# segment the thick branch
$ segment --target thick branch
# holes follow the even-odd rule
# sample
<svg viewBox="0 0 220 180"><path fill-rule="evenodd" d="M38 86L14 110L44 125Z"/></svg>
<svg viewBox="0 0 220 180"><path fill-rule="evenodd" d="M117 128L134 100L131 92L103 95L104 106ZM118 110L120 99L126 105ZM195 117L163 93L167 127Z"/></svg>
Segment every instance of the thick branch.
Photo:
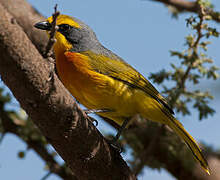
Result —
<svg viewBox="0 0 220 180"><path fill-rule="evenodd" d="M155 1L160 2L164 4L174 6L176 8L180 11L186 11L193 12L197 13L199 9L198 4L195 2L183 0L152 0Z"/></svg>
<svg viewBox="0 0 220 180"><path fill-rule="evenodd" d="M17 136L23 140L28 146L28 148L32 148L44 161L48 166L50 171L56 174L62 178L66 180L77 180L77 178L73 176L69 171L68 173L65 166L63 166L59 165L54 158L48 151L46 148L46 144L45 146L41 141L42 140L34 140L32 137L32 133L31 133L27 136L25 138L21 137L23 131L27 131L27 128L29 127L25 127L26 121L19 119L16 116L16 120L14 120L12 119L6 111L4 111L3 107L0 107L0 115L2 123L3 129L4 129L4 133L11 133Z"/></svg>
<svg viewBox="0 0 220 180"><path fill-rule="evenodd" d="M54 147L60 156L62 157L73 172L79 179L86 179L90 176L90 179L110 179L114 176L120 179L135 179L128 167L119 154L107 144L101 135L90 121L85 116L73 99L55 75L53 82L48 82L49 72L48 64L45 62L19 26L13 21L13 17L0 4L0 15L1 19L0 24L0 51L1 55L0 66L0 72L2 79L12 91L14 95L28 114L44 135Z"/></svg>
<svg viewBox="0 0 220 180"><path fill-rule="evenodd" d="M45 51L46 43L48 39L48 38L45 32L37 30L33 25L38 21L42 21L46 19L38 13L31 5L24 0L0 0L0 4L5 7L5 8L13 17L22 28L32 42L36 47L41 54Z"/></svg>
<svg viewBox="0 0 220 180"><path fill-rule="evenodd" d="M159 2L161 3L175 7L177 10L181 11L185 11L192 12L198 14L200 13L200 9L199 4L195 1L179 0L150 0L153 1ZM218 12L216 12L211 9L207 9L205 10L206 14L206 15L210 15L212 18L214 20L219 23L220 23L220 13Z"/></svg>

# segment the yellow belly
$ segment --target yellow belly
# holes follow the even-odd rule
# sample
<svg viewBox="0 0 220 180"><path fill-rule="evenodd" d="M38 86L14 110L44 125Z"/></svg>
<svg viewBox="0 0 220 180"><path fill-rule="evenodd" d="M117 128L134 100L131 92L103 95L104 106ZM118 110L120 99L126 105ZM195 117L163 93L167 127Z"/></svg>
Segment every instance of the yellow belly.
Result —
<svg viewBox="0 0 220 180"><path fill-rule="evenodd" d="M75 65L71 62L66 60L65 57L58 56L56 63L58 74L60 78L64 85L76 99L88 109L106 109L110 112L102 113L98 113L101 115L109 118L115 121L121 125L123 121L126 117L130 117L135 114L137 110L134 105L133 98L131 98L133 94L132 90L128 86L105 75L100 74L93 71L88 70L82 70L76 69ZM86 65L83 66L86 67Z"/></svg>
<svg viewBox="0 0 220 180"><path fill-rule="evenodd" d="M72 61L67 60L65 56L62 53L60 56L56 55L57 58L56 63L59 76L61 80L65 86L76 99L88 109L106 109L110 112L101 113L97 113L112 120L121 125L126 118L130 118L135 115L138 114L150 120L155 121L163 122L164 113L160 110L161 104L151 97L142 91L138 89L132 88L120 81L115 80L105 75L89 70L89 66L83 59L79 59Z"/></svg>

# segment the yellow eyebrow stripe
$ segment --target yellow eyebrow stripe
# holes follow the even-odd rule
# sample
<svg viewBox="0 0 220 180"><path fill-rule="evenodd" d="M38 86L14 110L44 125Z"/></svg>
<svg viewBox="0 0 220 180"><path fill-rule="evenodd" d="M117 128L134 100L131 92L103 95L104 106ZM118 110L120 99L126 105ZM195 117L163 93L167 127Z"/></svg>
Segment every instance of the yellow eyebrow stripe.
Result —
<svg viewBox="0 0 220 180"><path fill-rule="evenodd" d="M70 16L64 15L59 15L57 19L57 24L56 22L57 25L64 24L69 24L69 25L77 28L81 28L81 26L75 21L73 20L75 19L68 17ZM46 20L50 23L52 23L53 19L52 15L51 17L50 17Z"/></svg>

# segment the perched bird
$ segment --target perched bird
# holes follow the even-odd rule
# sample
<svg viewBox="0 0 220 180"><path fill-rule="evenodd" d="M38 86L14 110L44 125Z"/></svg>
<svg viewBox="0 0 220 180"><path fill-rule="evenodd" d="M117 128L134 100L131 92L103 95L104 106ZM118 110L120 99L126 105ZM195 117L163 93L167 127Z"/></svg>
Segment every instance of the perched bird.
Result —
<svg viewBox="0 0 220 180"><path fill-rule="evenodd" d="M56 67L59 76L64 85L77 100L87 108L91 110L97 110L97 114L112 120L121 126L125 127L129 119L138 114L147 119L168 125L180 138L184 140L192 152L194 156L200 163L204 170L209 174L209 169L208 164L203 155L199 147L191 135L187 132L179 121L174 118L172 110L165 99L159 93L150 82L132 67L115 54L103 46L98 40L92 29L78 19L65 15L59 15L56 24L58 28L55 35L56 41L54 45L54 50L56 58ZM46 22L40 22L35 24L36 28L48 31L51 31L52 25L53 17L49 17Z"/></svg>

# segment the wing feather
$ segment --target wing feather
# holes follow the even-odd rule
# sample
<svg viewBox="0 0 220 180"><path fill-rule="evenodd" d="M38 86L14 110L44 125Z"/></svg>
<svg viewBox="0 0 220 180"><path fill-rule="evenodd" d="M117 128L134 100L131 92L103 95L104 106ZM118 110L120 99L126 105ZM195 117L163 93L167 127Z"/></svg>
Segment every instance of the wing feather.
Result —
<svg viewBox="0 0 220 180"><path fill-rule="evenodd" d="M110 58L109 56L102 55L98 55L90 51L85 51L87 52L80 52L83 54L87 56L92 60L89 62L93 70L101 74L107 75L108 76L116 80L121 81L128 85L129 87L133 88L137 88L143 91L149 95L160 103L167 109L168 109L171 114L175 114L171 108L168 104L166 100L154 87L151 83L132 67L116 55L112 54L111 54Z"/></svg>

